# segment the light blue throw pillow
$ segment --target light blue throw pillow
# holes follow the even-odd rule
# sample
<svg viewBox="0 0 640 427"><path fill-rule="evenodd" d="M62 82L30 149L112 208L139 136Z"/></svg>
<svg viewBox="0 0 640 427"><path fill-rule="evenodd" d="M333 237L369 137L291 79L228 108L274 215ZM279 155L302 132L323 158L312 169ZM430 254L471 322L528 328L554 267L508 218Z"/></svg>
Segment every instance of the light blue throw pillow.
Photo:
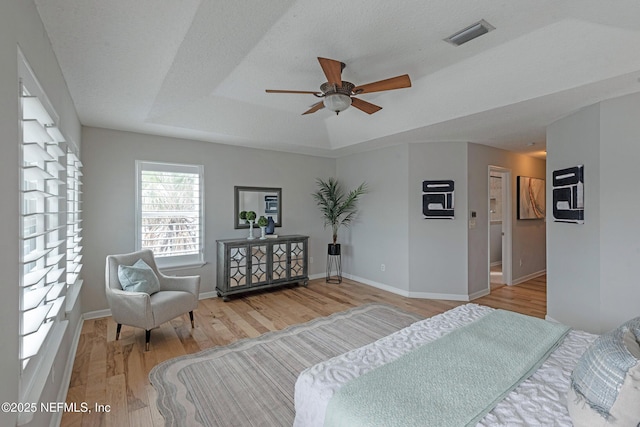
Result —
<svg viewBox="0 0 640 427"><path fill-rule="evenodd" d="M574 426L578 427L587 426L640 426L640 316L629 321L612 331L598 337L581 358L572 372L568 401L568 407Z"/></svg>
<svg viewBox="0 0 640 427"><path fill-rule="evenodd" d="M159 280L152 268L141 259L140 259L132 266L118 265L118 277L123 290L131 292L143 292L152 295L160 290Z"/></svg>

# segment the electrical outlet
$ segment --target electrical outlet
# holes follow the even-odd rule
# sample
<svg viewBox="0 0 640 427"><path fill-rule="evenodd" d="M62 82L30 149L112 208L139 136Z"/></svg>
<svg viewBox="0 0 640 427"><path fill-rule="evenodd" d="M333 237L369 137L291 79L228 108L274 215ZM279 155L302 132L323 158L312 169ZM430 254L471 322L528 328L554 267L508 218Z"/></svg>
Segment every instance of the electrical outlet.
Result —
<svg viewBox="0 0 640 427"><path fill-rule="evenodd" d="M523 262L521 258L519 261L519 266L522 266L523 264Z"/></svg>
<svg viewBox="0 0 640 427"><path fill-rule="evenodd" d="M386 271L386 267L385 264L381 264L381 267L380 268L382 272Z"/></svg>
<svg viewBox="0 0 640 427"><path fill-rule="evenodd" d="M312 257L311 256L309 260L311 265L312 264L314 263L314 258Z"/></svg>

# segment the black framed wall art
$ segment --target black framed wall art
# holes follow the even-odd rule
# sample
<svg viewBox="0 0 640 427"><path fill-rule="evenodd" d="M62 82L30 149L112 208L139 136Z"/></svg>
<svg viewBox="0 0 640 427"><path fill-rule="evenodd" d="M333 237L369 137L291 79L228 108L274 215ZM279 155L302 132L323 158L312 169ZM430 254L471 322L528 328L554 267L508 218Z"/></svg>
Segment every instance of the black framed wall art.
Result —
<svg viewBox="0 0 640 427"><path fill-rule="evenodd" d="M454 219L454 180L425 180L423 182L422 207L424 218L435 218Z"/></svg>
<svg viewBox="0 0 640 427"><path fill-rule="evenodd" d="M584 224L584 165L579 165L572 167L553 171L553 211L554 221L559 222L566 222L580 224Z"/></svg>

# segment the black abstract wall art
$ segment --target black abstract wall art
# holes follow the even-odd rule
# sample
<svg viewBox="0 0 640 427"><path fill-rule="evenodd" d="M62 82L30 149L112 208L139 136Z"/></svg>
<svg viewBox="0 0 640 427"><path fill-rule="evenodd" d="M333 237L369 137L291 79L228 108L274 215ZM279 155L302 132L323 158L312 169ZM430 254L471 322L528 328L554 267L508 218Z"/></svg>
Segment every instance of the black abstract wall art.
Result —
<svg viewBox="0 0 640 427"><path fill-rule="evenodd" d="M584 224L584 166L580 165L574 167L553 171L553 211L554 221L559 222L567 222L580 224Z"/></svg>
<svg viewBox="0 0 640 427"><path fill-rule="evenodd" d="M423 192L422 198L423 214L426 218L435 218L454 219L454 180L428 180L423 182L422 188Z"/></svg>

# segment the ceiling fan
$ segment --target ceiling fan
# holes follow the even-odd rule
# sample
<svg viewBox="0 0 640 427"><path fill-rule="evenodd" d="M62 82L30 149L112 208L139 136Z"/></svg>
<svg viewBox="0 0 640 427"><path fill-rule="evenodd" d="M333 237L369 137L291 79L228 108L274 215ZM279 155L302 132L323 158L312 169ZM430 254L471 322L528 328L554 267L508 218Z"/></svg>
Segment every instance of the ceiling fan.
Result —
<svg viewBox="0 0 640 427"><path fill-rule="evenodd" d="M368 114L372 114L383 108L355 97L355 95L411 87L411 81L407 74L358 86L350 82L342 80L341 73L345 66L342 62L326 58L318 57L318 60L327 79L327 81L320 86L320 91L277 90L267 89L266 93L311 94L319 98L323 98L322 100L312 105L310 109L304 112L303 115L310 114L315 112L325 107L337 114L343 111L351 105Z"/></svg>

